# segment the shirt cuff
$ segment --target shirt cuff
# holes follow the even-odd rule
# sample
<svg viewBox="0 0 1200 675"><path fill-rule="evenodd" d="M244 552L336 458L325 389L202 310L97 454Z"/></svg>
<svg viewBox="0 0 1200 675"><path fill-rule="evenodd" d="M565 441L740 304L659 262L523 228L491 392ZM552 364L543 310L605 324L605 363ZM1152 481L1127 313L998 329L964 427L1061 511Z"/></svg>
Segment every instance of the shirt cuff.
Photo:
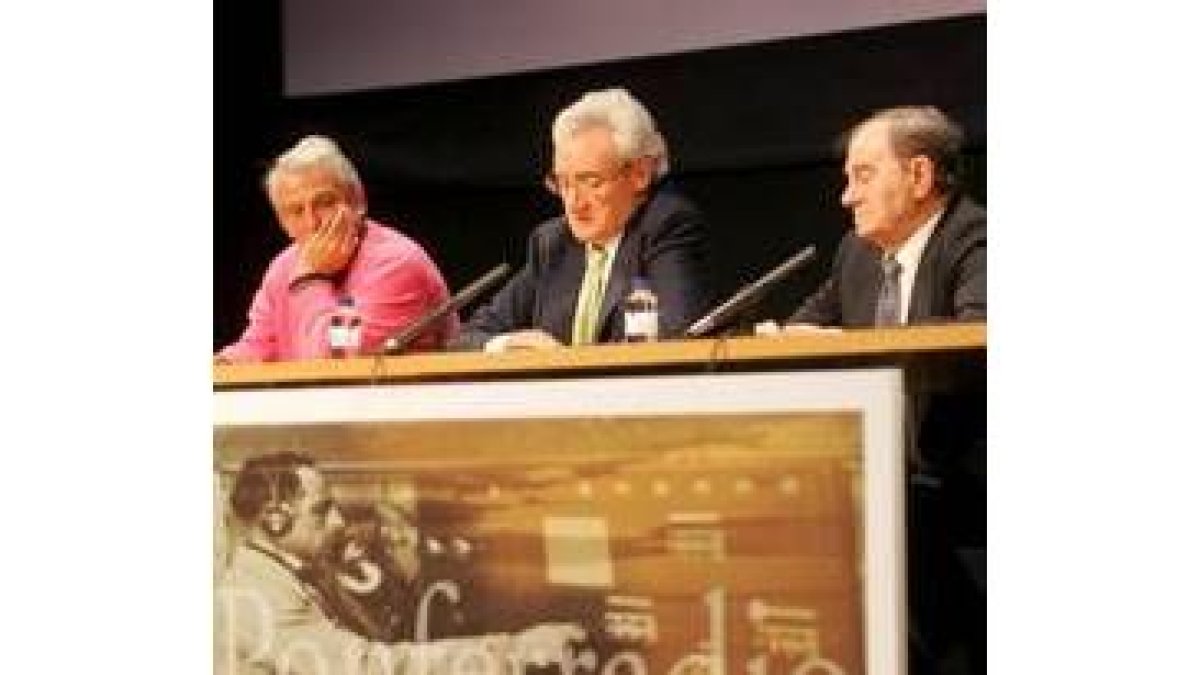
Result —
<svg viewBox="0 0 1200 675"><path fill-rule="evenodd" d="M484 344L484 351L490 353L498 353L506 351L510 337L506 334L501 334L491 338Z"/></svg>

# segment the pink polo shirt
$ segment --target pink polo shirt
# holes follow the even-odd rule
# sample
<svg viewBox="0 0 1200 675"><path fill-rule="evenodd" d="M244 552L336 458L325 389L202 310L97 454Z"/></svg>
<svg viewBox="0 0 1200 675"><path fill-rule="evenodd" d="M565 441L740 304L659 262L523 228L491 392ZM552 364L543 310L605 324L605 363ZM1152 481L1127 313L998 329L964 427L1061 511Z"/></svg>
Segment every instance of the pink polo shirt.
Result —
<svg viewBox="0 0 1200 675"><path fill-rule="evenodd" d="M331 314L342 295L350 295L363 317L362 345L365 352L375 349L386 339L449 297L448 290L439 270L419 244L387 226L368 220L366 234L340 288L327 281L311 282L289 291L298 260L298 247L294 242L271 262L249 308L249 324L238 341L221 350L218 355L232 362L285 361L328 357L327 332ZM438 349L458 332L459 318L452 313L442 324L427 331L410 349Z"/></svg>

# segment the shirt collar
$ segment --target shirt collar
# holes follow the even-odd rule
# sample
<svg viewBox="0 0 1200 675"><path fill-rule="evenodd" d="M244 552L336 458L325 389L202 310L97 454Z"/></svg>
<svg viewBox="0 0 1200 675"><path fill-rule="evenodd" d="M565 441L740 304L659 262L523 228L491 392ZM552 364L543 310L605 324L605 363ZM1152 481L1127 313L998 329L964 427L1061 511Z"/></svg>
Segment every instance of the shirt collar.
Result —
<svg viewBox="0 0 1200 675"><path fill-rule="evenodd" d="M945 206L932 214L930 218L914 231L908 238L894 253L894 257L901 265L903 270L915 270L925 247L935 228L945 211Z"/></svg>
<svg viewBox="0 0 1200 675"><path fill-rule="evenodd" d="M266 556L275 560L285 567L294 572L298 572L307 566L295 555L278 547L256 539L251 539L247 544L248 547Z"/></svg>
<svg viewBox="0 0 1200 675"><path fill-rule="evenodd" d="M606 260L611 261L624 235L624 230L621 230L609 240L603 244L599 245L588 243L585 247L596 247L604 249L606 253Z"/></svg>

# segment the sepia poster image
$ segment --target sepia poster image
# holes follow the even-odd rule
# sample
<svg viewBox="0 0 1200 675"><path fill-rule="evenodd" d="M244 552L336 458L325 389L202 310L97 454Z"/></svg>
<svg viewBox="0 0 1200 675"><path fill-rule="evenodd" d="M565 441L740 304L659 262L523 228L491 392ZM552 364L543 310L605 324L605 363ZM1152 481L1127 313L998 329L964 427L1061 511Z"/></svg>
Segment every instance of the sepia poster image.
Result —
<svg viewBox="0 0 1200 675"><path fill-rule="evenodd" d="M649 378L219 393L214 445L214 657L217 672L279 672L729 674L901 672L897 533L869 536L867 529L898 525L894 481L897 416L892 373L866 378L863 392L829 390L820 373ZM498 406L468 405L471 400L507 400ZM870 569L888 570L882 579L868 580Z"/></svg>

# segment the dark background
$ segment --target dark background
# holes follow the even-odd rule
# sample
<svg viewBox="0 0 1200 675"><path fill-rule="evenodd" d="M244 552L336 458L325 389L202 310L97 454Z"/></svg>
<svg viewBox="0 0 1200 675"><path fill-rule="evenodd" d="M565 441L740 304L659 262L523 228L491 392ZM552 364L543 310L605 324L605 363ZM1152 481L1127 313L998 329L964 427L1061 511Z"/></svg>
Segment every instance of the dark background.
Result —
<svg viewBox="0 0 1200 675"><path fill-rule="evenodd" d="M696 52L445 83L298 98L284 98L279 0L215 4L214 135L214 349L235 339L244 325L246 310L268 262L288 243L273 217L260 184L270 160L308 132L334 137L355 163L366 186L371 216L398 227L426 247L455 291L501 261L522 264L525 238L534 224L557 213L557 203L540 185L549 163L549 126L556 112L588 90L624 85L649 108L669 142L674 179L705 211L712 227L715 273L722 298L810 242L818 246L818 260L764 299L758 318L782 317L818 284L849 221L837 201L843 184L834 140L871 110L898 104L936 104L963 125L967 138L967 193L985 202L986 19L975 15Z"/></svg>

